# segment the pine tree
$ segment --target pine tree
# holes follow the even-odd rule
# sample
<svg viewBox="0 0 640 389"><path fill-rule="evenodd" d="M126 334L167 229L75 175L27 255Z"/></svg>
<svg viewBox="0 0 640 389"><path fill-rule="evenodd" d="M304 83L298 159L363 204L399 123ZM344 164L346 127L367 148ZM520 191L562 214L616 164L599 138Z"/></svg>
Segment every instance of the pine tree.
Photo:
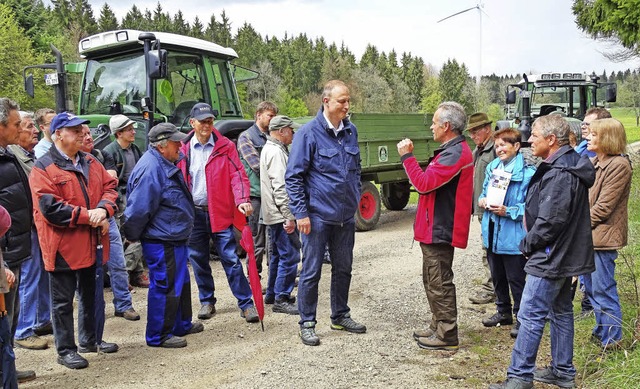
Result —
<svg viewBox="0 0 640 389"><path fill-rule="evenodd" d="M116 17L113 11L109 5L106 2L101 9L100 16L97 22L98 26L98 30L102 32L114 30L118 29L118 22Z"/></svg>

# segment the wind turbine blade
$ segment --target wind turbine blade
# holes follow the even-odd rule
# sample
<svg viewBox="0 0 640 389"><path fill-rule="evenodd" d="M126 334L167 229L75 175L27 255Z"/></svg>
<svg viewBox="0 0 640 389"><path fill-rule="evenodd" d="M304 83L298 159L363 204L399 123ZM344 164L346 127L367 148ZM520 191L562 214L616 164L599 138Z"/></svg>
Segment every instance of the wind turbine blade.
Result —
<svg viewBox="0 0 640 389"><path fill-rule="evenodd" d="M469 8L451 15L448 16L436 22L439 23L443 21L456 16L474 9L478 8L478 6L474 6L474 7Z"/></svg>
<svg viewBox="0 0 640 389"><path fill-rule="evenodd" d="M490 16L484 11L483 7L479 7L479 9L485 16L486 14L486 17L490 19Z"/></svg>

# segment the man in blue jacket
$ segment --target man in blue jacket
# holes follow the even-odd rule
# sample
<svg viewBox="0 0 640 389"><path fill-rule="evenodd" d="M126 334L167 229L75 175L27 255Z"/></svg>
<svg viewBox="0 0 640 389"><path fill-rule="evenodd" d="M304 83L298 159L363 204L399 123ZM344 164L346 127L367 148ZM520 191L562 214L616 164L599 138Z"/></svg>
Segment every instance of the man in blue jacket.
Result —
<svg viewBox="0 0 640 389"><path fill-rule="evenodd" d="M571 289L572 277L589 273L595 270L589 208L588 189L595 182L595 170L589 159L583 158L569 146L569 125L564 118L553 114L538 118L534 123L529 140L533 155L544 159L538 167L530 182L526 197L524 221L527 233L520 243L520 250L527 259L524 269L527 275L518 314L520 329L512 353L511 364L507 371L508 379L502 383L489 385L489 389L532 389L534 380L566 388L574 388L576 371L572 361L573 355L574 323ZM535 370L536 357L545 325L549 320L551 331L551 362L549 367Z"/></svg>
<svg viewBox="0 0 640 389"><path fill-rule="evenodd" d="M354 217L360 197L360 157L356 127L348 119L350 99L349 89L342 81L333 80L325 84L322 96L322 105L316 117L297 132L292 145L286 172L286 189L290 199L290 207L302 235L304 259L298 289L298 308L300 315L300 336L304 345L319 346L320 340L315 332L318 289L325 249L328 244L331 261L331 329L358 333L366 332L365 326L351 319L348 299L351 277L355 231Z"/></svg>
<svg viewBox="0 0 640 389"><path fill-rule="evenodd" d="M182 336L203 331L203 323L191 323L192 315L190 279L187 267L188 255L187 242L193 226L195 212L192 197L176 164L183 156L179 151L182 142L186 137L171 123L160 123L152 128L148 135L150 146L147 152L140 159L131 173L127 186L127 208L125 209L123 230L127 239L134 242L141 241L143 253L149 267L150 283L148 297L148 312L146 332L146 341L149 346L171 348L185 347L187 343Z"/></svg>

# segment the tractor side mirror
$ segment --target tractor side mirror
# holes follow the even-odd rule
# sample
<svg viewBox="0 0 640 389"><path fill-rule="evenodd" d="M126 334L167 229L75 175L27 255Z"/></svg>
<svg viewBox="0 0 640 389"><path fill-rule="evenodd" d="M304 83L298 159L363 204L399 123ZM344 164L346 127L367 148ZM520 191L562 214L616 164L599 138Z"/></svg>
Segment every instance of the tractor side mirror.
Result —
<svg viewBox="0 0 640 389"><path fill-rule="evenodd" d="M514 104L516 100L516 91L514 90L510 90L512 91L507 90L505 94L505 98L506 104Z"/></svg>

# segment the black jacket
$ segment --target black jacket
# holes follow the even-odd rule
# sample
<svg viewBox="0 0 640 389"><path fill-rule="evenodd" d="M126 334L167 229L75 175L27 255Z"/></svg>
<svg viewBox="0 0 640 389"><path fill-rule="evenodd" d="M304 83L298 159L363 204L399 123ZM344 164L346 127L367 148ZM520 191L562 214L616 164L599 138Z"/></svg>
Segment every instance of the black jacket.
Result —
<svg viewBox="0 0 640 389"><path fill-rule="evenodd" d="M10 214L12 223L10 228L0 240L0 247L5 261L9 267L16 267L31 256L31 229L33 225L33 210L31 193L27 175L14 154L0 146L0 203Z"/></svg>
<svg viewBox="0 0 640 389"><path fill-rule="evenodd" d="M588 189L592 186L595 180L595 170L589 158L582 158L569 146L562 146L551 158L541 163L531 180L526 198L525 211L525 225L527 234L520 244L520 249L528 259L525 269L526 273L539 277L554 279L592 273L595 269L590 219Z"/></svg>

